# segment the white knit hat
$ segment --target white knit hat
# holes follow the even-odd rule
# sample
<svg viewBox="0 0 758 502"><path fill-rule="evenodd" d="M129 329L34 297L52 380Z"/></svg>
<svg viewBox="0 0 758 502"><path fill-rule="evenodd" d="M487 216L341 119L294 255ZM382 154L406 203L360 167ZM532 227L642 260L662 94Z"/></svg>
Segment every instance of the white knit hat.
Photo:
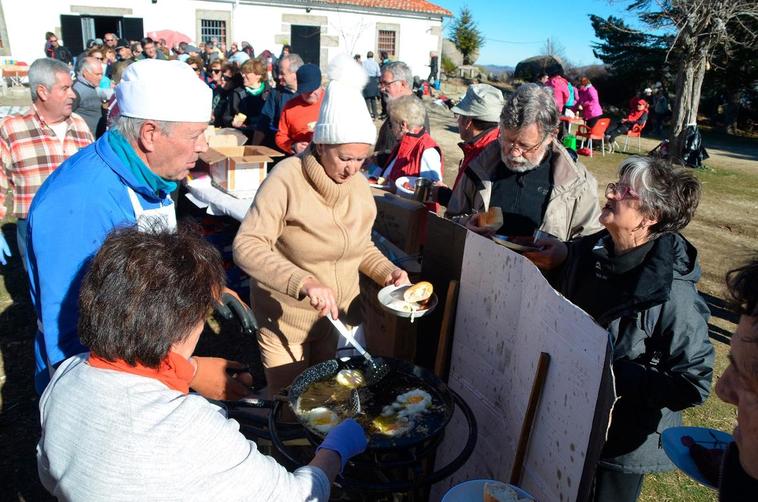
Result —
<svg viewBox="0 0 758 502"><path fill-rule="evenodd" d="M363 97L362 91L368 81L368 77L362 66L356 63L352 56L345 54L340 54L331 61L328 67L329 83L321 106L318 120L314 130L313 144L336 144L361 143L373 145L376 140L376 128L371 118Z"/></svg>
<svg viewBox="0 0 758 502"><path fill-rule="evenodd" d="M116 97L121 115L127 117L175 122L208 122L211 116L212 106L212 91L195 73L188 64L180 61L169 61L153 59L143 59L128 66L116 88Z"/></svg>

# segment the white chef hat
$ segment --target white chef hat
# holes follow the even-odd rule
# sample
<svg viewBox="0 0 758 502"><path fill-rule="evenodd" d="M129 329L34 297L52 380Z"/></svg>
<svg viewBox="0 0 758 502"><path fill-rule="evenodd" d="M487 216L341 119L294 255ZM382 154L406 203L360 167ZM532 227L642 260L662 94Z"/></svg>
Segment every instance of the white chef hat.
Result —
<svg viewBox="0 0 758 502"><path fill-rule="evenodd" d="M196 74L188 64L177 60L171 61L152 59L143 59L128 66L116 88L116 97L121 115L127 117L175 122L208 122L211 116L212 100L212 90Z"/></svg>
<svg viewBox="0 0 758 502"><path fill-rule="evenodd" d="M313 144L332 144L363 143L373 145L376 140L376 128L366 106L362 91L368 81L368 77L362 66L356 63L352 56L345 54L340 54L329 63L328 70L329 83L321 106L318 120L314 130Z"/></svg>

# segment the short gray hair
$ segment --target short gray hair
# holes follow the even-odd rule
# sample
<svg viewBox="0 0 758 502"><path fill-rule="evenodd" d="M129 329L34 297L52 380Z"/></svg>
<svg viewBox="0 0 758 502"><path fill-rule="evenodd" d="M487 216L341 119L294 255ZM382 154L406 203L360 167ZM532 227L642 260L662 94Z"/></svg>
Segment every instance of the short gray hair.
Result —
<svg viewBox="0 0 758 502"><path fill-rule="evenodd" d="M388 102L388 111L391 119L397 122L405 121L410 129L424 126L426 119L426 111L422 101L414 95L409 95L396 98Z"/></svg>
<svg viewBox="0 0 758 502"><path fill-rule="evenodd" d="M649 157L633 156L624 160L619 167L619 180L629 186L640 196L640 211L648 217L656 219L657 223L650 227L650 236L654 237L669 232L677 232L686 227L693 217L701 196L701 184L691 171L683 168L676 168L663 160Z"/></svg>
<svg viewBox="0 0 758 502"><path fill-rule="evenodd" d="M505 129L521 129L535 123L543 135L551 134L559 125L559 115L555 103L554 97L550 89L534 83L521 84L512 94L506 97L500 120L501 126Z"/></svg>
<svg viewBox="0 0 758 502"><path fill-rule="evenodd" d="M160 131L165 135L170 134L173 127L177 122L161 121L123 116L118 116L115 120L111 128L111 129L119 132L125 139L131 143L136 144L139 139L141 127L149 120L157 124Z"/></svg>
<svg viewBox="0 0 758 502"><path fill-rule="evenodd" d="M84 71L86 70L91 72L95 70L101 63L97 58L90 56L85 57L81 58L81 63L78 70L77 75L81 78Z"/></svg>
<svg viewBox="0 0 758 502"><path fill-rule="evenodd" d="M300 56L294 53L290 53L280 59L279 64L286 60L289 61L290 67L290 72L295 72L304 65L304 62Z"/></svg>
<svg viewBox="0 0 758 502"><path fill-rule="evenodd" d="M50 91L57 81L57 74L62 73L70 74L70 67L61 61L50 58L40 58L33 62L28 71L28 77L32 100L34 103L38 99L37 88L40 84Z"/></svg>
<svg viewBox="0 0 758 502"><path fill-rule="evenodd" d="M395 61L387 64L382 67L382 72L388 72L393 75L393 79L398 80L403 80L407 82L409 88L412 89L413 87L413 75L411 70L409 66L403 62L399 61Z"/></svg>

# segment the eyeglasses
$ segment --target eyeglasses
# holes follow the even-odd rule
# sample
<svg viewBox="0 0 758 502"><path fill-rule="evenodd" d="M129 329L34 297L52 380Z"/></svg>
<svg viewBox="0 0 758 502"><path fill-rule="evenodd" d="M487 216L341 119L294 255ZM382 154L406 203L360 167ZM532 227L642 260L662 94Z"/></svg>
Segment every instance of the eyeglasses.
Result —
<svg viewBox="0 0 758 502"><path fill-rule="evenodd" d="M625 184L617 183L609 183L606 188L605 193L605 197L608 198L612 193L615 200L619 200L630 199L639 199L639 194L630 186Z"/></svg>
<svg viewBox="0 0 758 502"><path fill-rule="evenodd" d="M98 57L99 56L93 56L94 58L99 60L102 61L103 59L103 57L102 56Z"/></svg>
<svg viewBox="0 0 758 502"><path fill-rule="evenodd" d="M517 150L519 156L524 156L538 149L544 142L548 135L545 135L538 143L532 146L526 146L503 140L503 145L507 150L515 155Z"/></svg>
<svg viewBox="0 0 758 502"><path fill-rule="evenodd" d="M233 78L233 76L227 75L223 75L222 78L225 81L231 81Z"/></svg>
<svg viewBox="0 0 758 502"><path fill-rule="evenodd" d="M210 71L213 73L220 73L221 71L221 69L211 69Z"/></svg>
<svg viewBox="0 0 758 502"><path fill-rule="evenodd" d="M191 66L191 69L197 73L201 72L200 71L200 69L194 66Z"/></svg>
<svg viewBox="0 0 758 502"><path fill-rule="evenodd" d="M381 81L379 83L379 87L381 88L385 88L390 86L395 83L400 81L398 78L397 80L389 81L391 82Z"/></svg>

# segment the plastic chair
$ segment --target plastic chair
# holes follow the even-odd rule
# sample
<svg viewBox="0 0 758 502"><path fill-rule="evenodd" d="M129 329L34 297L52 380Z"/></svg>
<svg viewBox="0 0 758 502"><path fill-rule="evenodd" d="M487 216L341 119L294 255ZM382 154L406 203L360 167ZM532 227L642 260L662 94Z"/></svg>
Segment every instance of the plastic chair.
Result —
<svg viewBox="0 0 758 502"><path fill-rule="evenodd" d="M602 155L605 156L605 133L610 124L610 118L600 118L591 129L584 125L579 125L578 129L576 134L577 138L582 138L581 147L584 147L585 141L589 141L590 156L592 156L592 145L593 140L601 140L601 147Z"/></svg>
<svg viewBox="0 0 758 502"><path fill-rule="evenodd" d="M640 125L635 124L632 129L628 131L626 135L624 148L624 152L627 152L628 143L630 137L634 138L635 136L638 140L638 153L641 152L641 131L645 128L646 122Z"/></svg>

